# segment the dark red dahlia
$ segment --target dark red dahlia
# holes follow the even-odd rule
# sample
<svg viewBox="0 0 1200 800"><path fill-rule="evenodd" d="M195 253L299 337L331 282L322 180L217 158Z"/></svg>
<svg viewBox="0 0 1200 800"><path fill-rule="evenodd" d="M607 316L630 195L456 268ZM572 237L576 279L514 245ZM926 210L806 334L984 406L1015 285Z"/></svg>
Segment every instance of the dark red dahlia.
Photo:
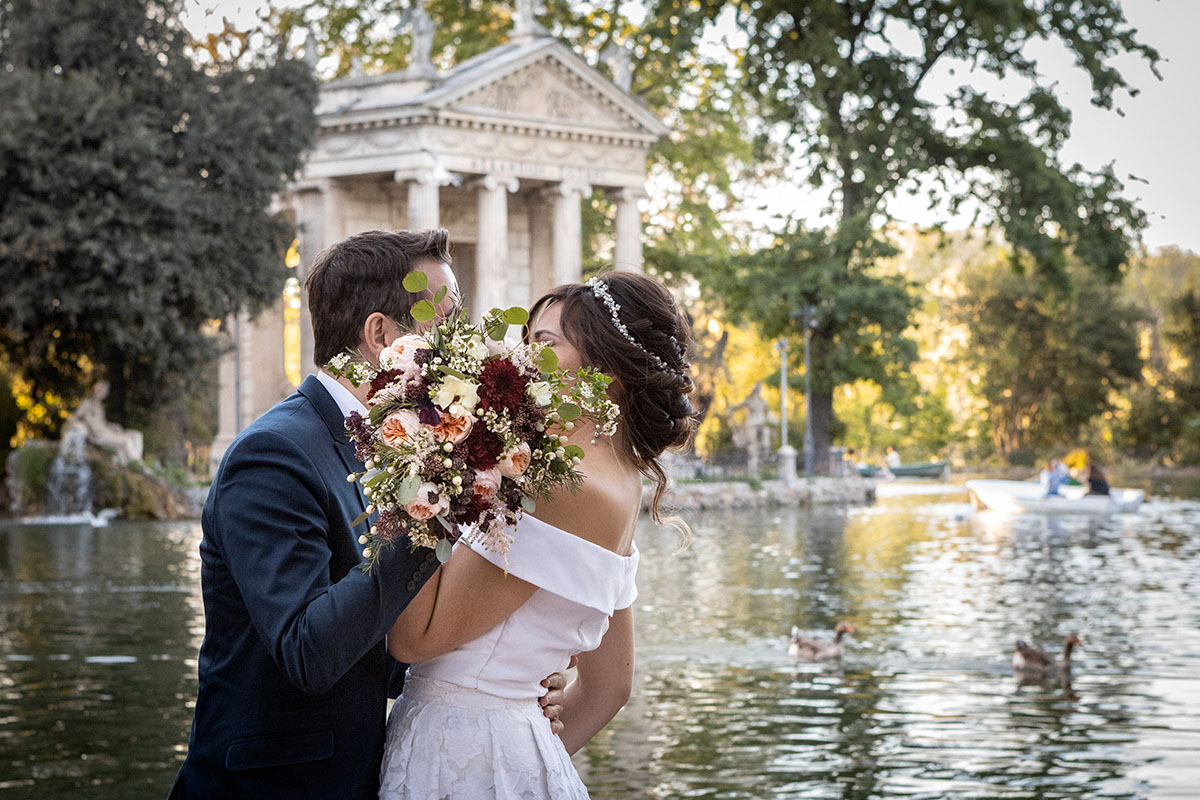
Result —
<svg viewBox="0 0 1200 800"><path fill-rule="evenodd" d="M454 454L455 458L463 458L468 466L475 470L485 470L494 466L499 462L502 452L503 444L500 439L487 429L483 423L477 421L467 438L456 446Z"/></svg>
<svg viewBox="0 0 1200 800"><path fill-rule="evenodd" d="M403 373L397 370L386 370L378 372L371 382L367 396L368 400L392 382L399 379Z"/></svg>
<svg viewBox="0 0 1200 800"><path fill-rule="evenodd" d="M501 358L495 358L486 362L480 374L479 405L484 409L515 409L524 404L525 393L529 380L508 360Z"/></svg>

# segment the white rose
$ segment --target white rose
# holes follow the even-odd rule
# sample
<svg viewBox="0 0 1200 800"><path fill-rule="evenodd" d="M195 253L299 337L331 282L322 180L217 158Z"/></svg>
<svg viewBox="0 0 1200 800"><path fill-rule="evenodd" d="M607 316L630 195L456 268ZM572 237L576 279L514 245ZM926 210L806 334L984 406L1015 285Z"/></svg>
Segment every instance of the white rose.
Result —
<svg viewBox="0 0 1200 800"><path fill-rule="evenodd" d="M546 406L550 404L552 396L552 389L549 383L545 381L536 381L528 384L527 389L528 395L540 406Z"/></svg>
<svg viewBox="0 0 1200 800"><path fill-rule="evenodd" d="M473 411L478 401L478 384L474 382L449 375L444 377L433 397L434 403L443 408L447 408L458 403L467 413Z"/></svg>
<svg viewBox="0 0 1200 800"><path fill-rule="evenodd" d="M485 359L490 355L490 351L484 341L479 337L473 337L467 345L465 349L466 354L474 360L481 361Z"/></svg>

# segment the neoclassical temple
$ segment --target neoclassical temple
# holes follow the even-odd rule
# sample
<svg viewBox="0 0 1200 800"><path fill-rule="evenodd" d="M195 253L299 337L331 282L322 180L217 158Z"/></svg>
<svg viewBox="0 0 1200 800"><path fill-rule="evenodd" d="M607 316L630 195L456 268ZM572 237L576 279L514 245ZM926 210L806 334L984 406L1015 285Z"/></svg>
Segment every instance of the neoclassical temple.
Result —
<svg viewBox="0 0 1200 800"><path fill-rule="evenodd" d="M402 72L344 78L323 84L317 109L319 135L301 176L278 201L298 226L297 280L302 284L306 269L325 246L360 230L447 227L454 247L454 269L469 305L475 309L528 304L547 288L581 278L581 203L596 191L606 192L615 205L613 264L622 269L642 268L640 200L644 195L647 150L667 131L661 122L641 103L558 41L531 25L519 25L514 40L440 73L428 61L433 30L414 22L414 65ZM285 367L285 312L283 304L252 319L243 316L229 322L234 345L220 368L220 426L212 457L214 465L237 433L293 389ZM314 370L311 324L302 302L299 317L300 376ZM627 72L614 63L618 81L627 83Z"/></svg>

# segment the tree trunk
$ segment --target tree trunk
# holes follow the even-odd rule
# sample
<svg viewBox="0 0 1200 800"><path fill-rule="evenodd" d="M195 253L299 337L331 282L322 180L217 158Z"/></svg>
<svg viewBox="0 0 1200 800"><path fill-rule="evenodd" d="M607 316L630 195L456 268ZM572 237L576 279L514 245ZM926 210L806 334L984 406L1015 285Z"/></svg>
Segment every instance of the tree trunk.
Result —
<svg viewBox="0 0 1200 800"><path fill-rule="evenodd" d="M815 474L826 474L830 473L829 456L829 450L832 443L832 434L836 419L833 408L833 392L814 389L812 393L812 426L813 454L812 465Z"/></svg>

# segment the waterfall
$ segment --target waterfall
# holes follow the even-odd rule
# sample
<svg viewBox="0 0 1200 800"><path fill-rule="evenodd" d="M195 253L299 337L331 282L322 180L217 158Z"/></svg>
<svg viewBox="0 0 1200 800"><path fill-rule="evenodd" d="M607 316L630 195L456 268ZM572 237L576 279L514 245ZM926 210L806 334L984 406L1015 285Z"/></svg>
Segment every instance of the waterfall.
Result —
<svg viewBox="0 0 1200 800"><path fill-rule="evenodd" d="M87 462L85 450L87 432L83 426L68 423L64 428L59 450L51 466L47 486L47 501L46 514L50 516L92 516L91 470Z"/></svg>

